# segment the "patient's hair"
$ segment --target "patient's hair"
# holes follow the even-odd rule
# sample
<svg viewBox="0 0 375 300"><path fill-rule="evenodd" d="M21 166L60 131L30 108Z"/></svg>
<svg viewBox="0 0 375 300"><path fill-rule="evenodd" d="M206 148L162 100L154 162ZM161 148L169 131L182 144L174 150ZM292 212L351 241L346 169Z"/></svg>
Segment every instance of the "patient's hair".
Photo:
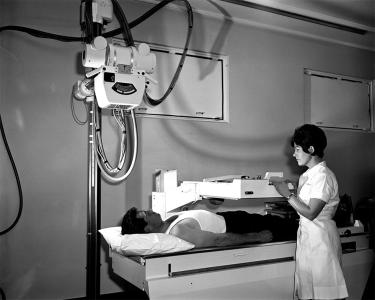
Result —
<svg viewBox="0 0 375 300"><path fill-rule="evenodd" d="M137 213L138 211L136 207L133 207L127 211L123 218L121 228L122 226L121 233L122 235L126 234L145 233L145 228L147 224L144 220L143 218L137 218Z"/></svg>
<svg viewBox="0 0 375 300"><path fill-rule="evenodd" d="M309 149L310 145L314 147L314 152L309 154L315 156L315 155L321 158L324 156L324 151L327 145L327 139L325 134L323 130L315 125L309 124L305 124L297 128L296 128L293 136L291 140L291 146L294 147L294 144L301 146L305 153L309 153L308 149Z"/></svg>

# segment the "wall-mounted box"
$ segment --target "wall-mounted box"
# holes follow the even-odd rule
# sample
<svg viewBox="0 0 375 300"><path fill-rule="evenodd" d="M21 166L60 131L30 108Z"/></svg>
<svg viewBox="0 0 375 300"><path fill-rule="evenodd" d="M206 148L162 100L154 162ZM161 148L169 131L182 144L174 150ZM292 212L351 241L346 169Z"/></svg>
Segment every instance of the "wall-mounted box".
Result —
<svg viewBox="0 0 375 300"><path fill-rule="evenodd" d="M305 69L305 122L317 125L322 127L368 131L373 131L373 112L372 89L372 81L329 73L310 70Z"/></svg>
<svg viewBox="0 0 375 300"><path fill-rule="evenodd" d="M228 99L228 57L226 56L188 50L186 58L181 73L172 91L163 103L156 106L151 106L144 103L136 109L135 114L143 116L177 118L225 122L229 122ZM150 45L151 50L156 56L156 71L150 76L157 81L157 84L150 84L150 90L147 94L153 99L160 99L168 88L178 65L183 51L180 49L154 45Z"/></svg>

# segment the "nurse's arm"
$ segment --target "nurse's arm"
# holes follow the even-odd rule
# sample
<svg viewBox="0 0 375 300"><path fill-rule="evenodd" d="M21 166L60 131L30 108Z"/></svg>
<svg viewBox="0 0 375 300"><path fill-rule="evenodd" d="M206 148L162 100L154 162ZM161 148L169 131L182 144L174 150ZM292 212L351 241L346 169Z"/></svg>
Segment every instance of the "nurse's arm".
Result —
<svg viewBox="0 0 375 300"><path fill-rule="evenodd" d="M306 204L299 200L297 196L293 195L292 194L288 200L289 204L299 213L303 216L310 220L314 220L319 214L322 210L326 203L322 200L317 198L311 198L308 206L307 204Z"/></svg>
<svg viewBox="0 0 375 300"><path fill-rule="evenodd" d="M322 200L317 198L311 198L308 206L305 202L300 201L298 197L290 193L288 186L285 179L276 177L270 177L270 181L275 187L279 194L284 197L289 198L288 201L291 206L299 213L310 220L315 219L322 210L326 203Z"/></svg>

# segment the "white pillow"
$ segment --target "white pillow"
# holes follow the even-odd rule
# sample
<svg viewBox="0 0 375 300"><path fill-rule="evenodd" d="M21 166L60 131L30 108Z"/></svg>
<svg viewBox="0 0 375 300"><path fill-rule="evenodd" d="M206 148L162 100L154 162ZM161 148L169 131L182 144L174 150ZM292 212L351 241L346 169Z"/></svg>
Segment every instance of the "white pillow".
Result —
<svg viewBox="0 0 375 300"><path fill-rule="evenodd" d="M155 254L170 253L189 250L195 247L194 245L175 236L167 234L161 233L135 234L129 234L121 235L121 227L111 227L100 229L99 231L111 248L114 251L123 255L144 255Z"/></svg>

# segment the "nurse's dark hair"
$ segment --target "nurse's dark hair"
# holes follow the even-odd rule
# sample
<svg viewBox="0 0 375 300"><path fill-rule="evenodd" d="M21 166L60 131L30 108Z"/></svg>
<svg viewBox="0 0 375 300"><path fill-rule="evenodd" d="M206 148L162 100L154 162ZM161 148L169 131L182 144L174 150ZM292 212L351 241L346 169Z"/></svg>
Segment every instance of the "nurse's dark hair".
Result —
<svg viewBox="0 0 375 300"><path fill-rule="evenodd" d="M310 124L305 124L295 129L294 134L291 140L291 146L297 145L302 147L303 151L307 153L310 146L313 146L314 152L309 154L322 158L324 155L324 151L327 145L327 139L325 134L323 130L317 126Z"/></svg>
<svg viewBox="0 0 375 300"><path fill-rule="evenodd" d="M133 207L127 211L124 216L122 221L121 230L121 235L128 234L145 233L145 228L147 224L144 220L143 218L137 218L137 215L138 211L136 207Z"/></svg>

